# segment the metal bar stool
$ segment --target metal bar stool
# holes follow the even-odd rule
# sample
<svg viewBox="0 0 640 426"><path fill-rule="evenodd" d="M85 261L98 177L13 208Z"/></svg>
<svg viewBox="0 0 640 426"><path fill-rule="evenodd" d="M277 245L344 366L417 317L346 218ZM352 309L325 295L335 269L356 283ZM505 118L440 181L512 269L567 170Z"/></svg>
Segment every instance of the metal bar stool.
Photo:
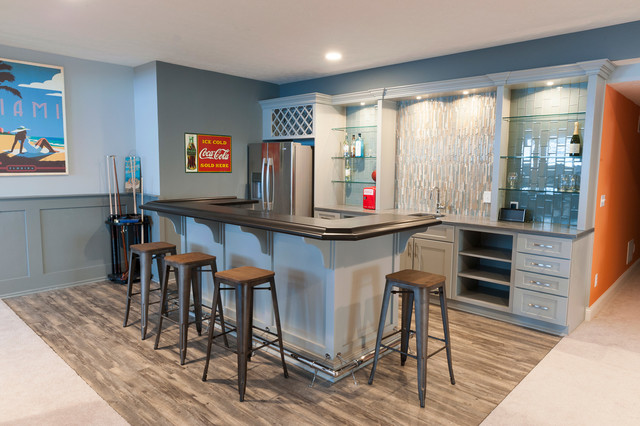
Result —
<svg viewBox="0 0 640 426"><path fill-rule="evenodd" d="M150 292L160 290L160 288L151 289L151 274L152 262L154 258L156 259L160 284L162 281L164 266L164 257L168 254L176 255L176 246L172 244L164 242L152 242L148 243L130 245L130 252L129 261L130 269L128 275L127 292L125 314L123 327L127 326L132 296L140 294L141 298L141 337L143 341L146 337L148 320L149 298ZM135 274L135 260L138 260L140 273L140 291L133 294L133 278Z"/></svg>
<svg viewBox="0 0 640 426"><path fill-rule="evenodd" d="M380 318L377 336L373 365L368 384L372 385L381 347L401 353L401 365L405 364L407 356L416 358L418 366L418 390L421 408L425 406L426 381L426 360L446 348L447 359L451 384L456 384L452 367L450 338L445 291L445 276L414 270L408 269L386 275L386 281ZM400 293L402 297L401 350L381 344L382 336L391 293ZM444 334L444 339L436 338L428 335L429 309L429 293L439 295ZM417 356L408 354L411 320L413 305L415 305L416 319L416 338ZM429 337L444 342L444 346L430 354L427 354L427 341ZM400 289L399 291L393 290L394 286Z"/></svg>
<svg viewBox="0 0 640 426"><path fill-rule="evenodd" d="M178 289L178 316L179 334L180 365L184 365L187 351L187 340L189 321L190 295L192 290L194 303L195 322L198 335L201 335L202 327L202 295L200 277L200 271L211 271L213 278L217 270L216 265L216 257L199 252L194 252L171 256L167 256L164 260L166 265L161 288L162 292L160 316L154 349L158 348L162 327L163 318L171 319L168 315L169 311L166 305L168 280L172 267L176 278ZM216 315L216 305L223 332L225 328L222 304L220 299L211 306L211 316L209 325L210 331L215 328L214 324ZM225 344L228 344L226 335L224 335ZM203 269L207 266L211 269Z"/></svg>
<svg viewBox="0 0 640 426"><path fill-rule="evenodd" d="M285 378L289 377L284 357L281 328L274 277L275 273L271 271L248 266L238 268L217 272L214 281L214 305L220 301L220 290L235 289L236 303L237 360L238 366L238 386L240 401L244 400L246 386L247 362L253 352L265 346L278 343ZM262 338L264 344L256 348L252 348L253 328L253 290L271 290L273 308L277 331L275 340L271 341ZM211 327L209 330L206 360L202 380L206 382L209 364L212 342L214 338ZM269 286L260 288L255 286L269 282ZM221 284L232 286L220 289Z"/></svg>

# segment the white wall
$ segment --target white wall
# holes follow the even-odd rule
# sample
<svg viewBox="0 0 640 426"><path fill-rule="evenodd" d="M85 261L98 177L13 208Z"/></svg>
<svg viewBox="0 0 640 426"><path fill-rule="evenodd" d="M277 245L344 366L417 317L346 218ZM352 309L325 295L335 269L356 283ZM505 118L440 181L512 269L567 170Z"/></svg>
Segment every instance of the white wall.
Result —
<svg viewBox="0 0 640 426"><path fill-rule="evenodd" d="M119 156L119 182L122 190L124 172L123 157L130 154L135 147L133 69L128 67L27 50L0 45L0 57L8 59L60 66L64 67L66 116L66 138L68 153L68 175L44 176L0 176L0 197L87 194L107 193L106 168L105 156L111 154Z"/></svg>

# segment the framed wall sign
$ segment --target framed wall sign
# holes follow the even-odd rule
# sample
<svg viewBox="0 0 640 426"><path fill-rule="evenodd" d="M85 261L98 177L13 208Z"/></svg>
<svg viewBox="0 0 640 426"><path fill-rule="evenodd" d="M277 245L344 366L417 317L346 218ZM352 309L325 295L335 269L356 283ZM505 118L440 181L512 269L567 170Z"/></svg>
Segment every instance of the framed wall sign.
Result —
<svg viewBox="0 0 640 426"><path fill-rule="evenodd" d="M231 136L211 135L207 134L185 133L185 139L184 143L185 153L185 171L188 173L200 173L204 172L223 173L231 173Z"/></svg>
<svg viewBox="0 0 640 426"><path fill-rule="evenodd" d="M67 148L64 110L64 80L62 67L24 62L0 58L0 175L23 175L68 174Z"/></svg>

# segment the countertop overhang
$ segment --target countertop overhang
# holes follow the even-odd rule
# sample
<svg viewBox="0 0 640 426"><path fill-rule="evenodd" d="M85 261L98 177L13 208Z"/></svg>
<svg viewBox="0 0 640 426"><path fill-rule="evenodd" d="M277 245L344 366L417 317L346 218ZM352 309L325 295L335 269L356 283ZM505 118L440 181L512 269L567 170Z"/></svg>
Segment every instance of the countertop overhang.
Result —
<svg viewBox="0 0 640 426"><path fill-rule="evenodd" d="M214 197L210 198L177 199L157 200L143 204L140 208L164 214L183 216L260 229L322 240L351 241L356 241L388 234L413 230L419 231L431 226L442 223L435 216L429 215L416 216L384 213L344 219L332 220L300 216L277 214L265 211L251 209L257 201L239 199L232 197Z"/></svg>

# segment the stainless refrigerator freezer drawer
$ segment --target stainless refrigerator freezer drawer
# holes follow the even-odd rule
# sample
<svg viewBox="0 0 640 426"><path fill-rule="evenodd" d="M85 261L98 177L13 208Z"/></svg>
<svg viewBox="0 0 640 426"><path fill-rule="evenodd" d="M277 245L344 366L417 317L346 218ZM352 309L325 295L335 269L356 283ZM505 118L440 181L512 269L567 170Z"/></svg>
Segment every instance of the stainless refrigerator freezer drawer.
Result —
<svg viewBox="0 0 640 426"><path fill-rule="evenodd" d="M517 288L514 288L513 313L519 315L560 325L566 325L568 299L563 297L555 296Z"/></svg>
<svg viewBox="0 0 640 426"><path fill-rule="evenodd" d="M569 290L569 279L518 270L516 270L515 279L515 286L521 288L561 296L567 297Z"/></svg>

